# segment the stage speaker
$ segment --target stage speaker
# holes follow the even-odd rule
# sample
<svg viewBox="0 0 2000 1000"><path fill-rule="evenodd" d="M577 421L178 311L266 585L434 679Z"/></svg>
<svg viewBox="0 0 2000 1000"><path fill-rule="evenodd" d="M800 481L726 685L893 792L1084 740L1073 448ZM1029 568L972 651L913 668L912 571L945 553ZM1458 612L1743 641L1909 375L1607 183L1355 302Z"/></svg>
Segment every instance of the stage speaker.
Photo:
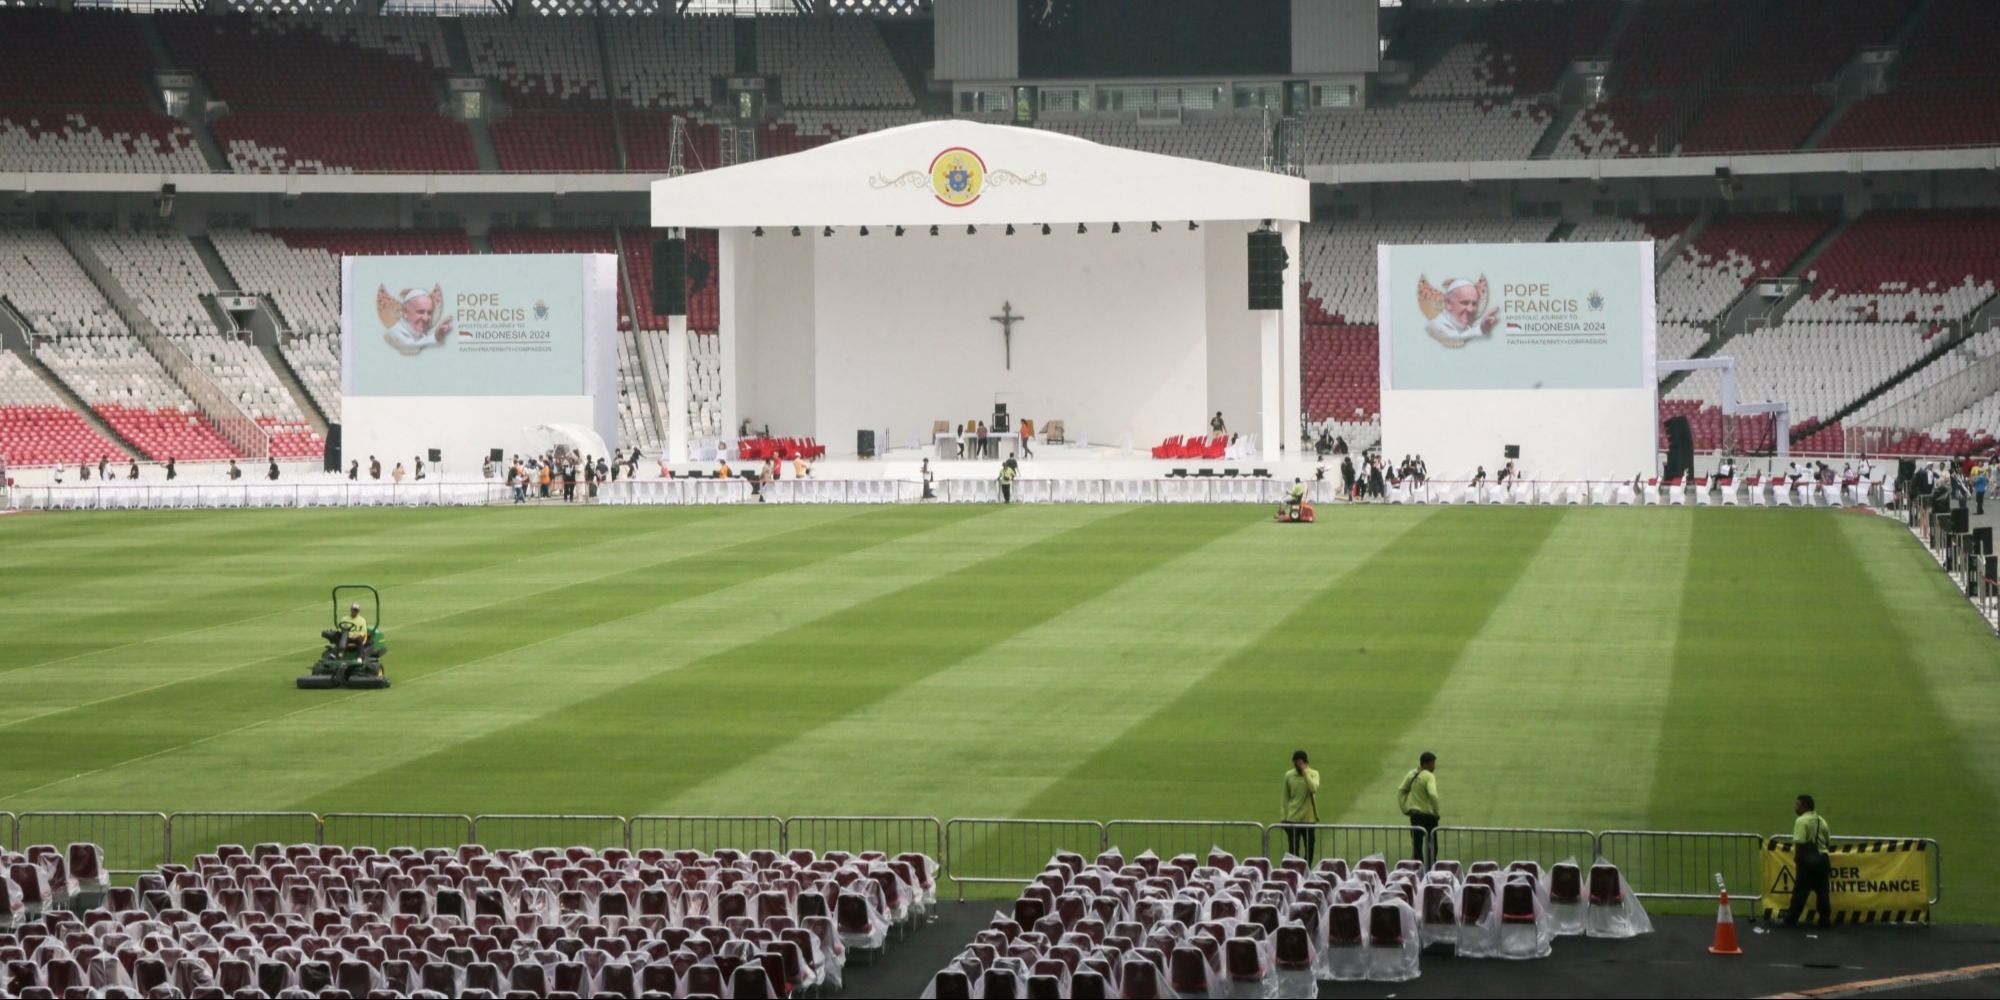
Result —
<svg viewBox="0 0 2000 1000"><path fill-rule="evenodd" d="M430 448L427 452L427 456L426 460L434 464L441 461L441 449L435 448Z"/></svg>
<svg viewBox="0 0 2000 1000"><path fill-rule="evenodd" d="M687 269L684 239L669 238L655 241L653 249L653 309L655 315L685 316L687 312Z"/></svg>
<svg viewBox="0 0 2000 1000"><path fill-rule="evenodd" d="M1973 553L1980 555L1990 555L1994 554L1993 541L1993 529L1989 526L1983 526L1972 529L1971 549Z"/></svg>
<svg viewBox="0 0 2000 1000"><path fill-rule="evenodd" d="M1509 460L1516 460L1520 458L1520 445L1509 444L1504 447L1504 457Z"/></svg>
<svg viewBox="0 0 2000 1000"><path fill-rule="evenodd" d="M1260 229L1247 233L1248 285L1248 308L1252 310L1276 310L1282 308L1284 273L1288 266L1288 254L1284 247L1281 234L1272 230Z"/></svg>
<svg viewBox="0 0 2000 1000"><path fill-rule="evenodd" d="M1962 506L1951 511L1950 526L1950 531L1955 534L1964 534L1970 531L1970 510Z"/></svg>
<svg viewBox="0 0 2000 1000"><path fill-rule="evenodd" d="M1914 459L1900 459L1898 463L1897 482L1907 482L1916 474L1917 464Z"/></svg>
<svg viewBox="0 0 2000 1000"><path fill-rule="evenodd" d="M857 432L857 456L861 458L875 458L875 431L865 429Z"/></svg>
<svg viewBox="0 0 2000 1000"><path fill-rule="evenodd" d="M505 455L503 449L499 448L491 448L488 454L488 460L495 463L499 463L505 461Z"/></svg>
<svg viewBox="0 0 2000 1000"><path fill-rule="evenodd" d="M1663 477L1668 480L1683 479L1691 473L1693 468L1693 442L1690 421L1684 416L1675 416L1664 422L1668 438L1668 457Z"/></svg>
<svg viewBox="0 0 2000 1000"><path fill-rule="evenodd" d="M323 472L340 472L343 464L341 450L341 425L337 423L329 423L323 451Z"/></svg>
<svg viewBox="0 0 2000 1000"><path fill-rule="evenodd" d="M1009 429L1009 418L1007 404L996 402L994 406L990 430L996 433L1007 433Z"/></svg>

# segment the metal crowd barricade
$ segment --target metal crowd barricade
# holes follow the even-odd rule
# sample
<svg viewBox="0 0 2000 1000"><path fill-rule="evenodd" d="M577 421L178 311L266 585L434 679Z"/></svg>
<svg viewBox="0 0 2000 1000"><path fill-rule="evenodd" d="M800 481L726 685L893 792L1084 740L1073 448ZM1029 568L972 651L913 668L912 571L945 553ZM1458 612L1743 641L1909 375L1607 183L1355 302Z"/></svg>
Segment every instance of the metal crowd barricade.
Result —
<svg viewBox="0 0 2000 1000"><path fill-rule="evenodd" d="M1556 863L1572 857L1581 865L1588 865L1597 852L1597 837L1591 831L1576 829L1507 828L1491 827L1441 827L1435 831L1436 843L1435 856L1440 859L1454 859L1466 862L1489 860L1505 864L1515 861L1536 861L1545 869Z"/></svg>
<svg viewBox="0 0 2000 1000"><path fill-rule="evenodd" d="M473 819L463 814L427 813L327 813L322 816L322 843L343 846L369 846L384 850L399 846L421 849L438 847L453 848L473 842Z"/></svg>
<svg viewBox="0 0 2000 1000"><path fill-rule="evenodd" d="M962 902L966 897L967 885L1018 886L1031 881L1058 851L1073 851L1092 861L1106 847L1105 824L1093 820L969 818L953 818L946 823L945 831L951 863L946 872Z"/></svg>
<svg viewBox="0 0 2000 1000"><path fill-rule="evenodd" d="M190 865L196 855L213 852L221 843L247 846L263 843L290 845L322 843L321 819L312 812L254 812L197 811L171 813L167 818L171 862Z"/></svg>
<svg viewBox="0 0 2000 1000"><path fill-rule="evenodd" d="M1762 895L1759 864L1760 837L1750 833L1612 830L1597 835L1597 854L1616 865L1635 893L1643 898L1712 900L1715 896L1714 877L1719 872L1731 889L1731 900L1753 905Z"/></svg>
<svg viewBox="0 0 2000 1000"><path fill-rule="evenodd" d="M787 849L809 849L819 853L835 850L854 852L879 851L892 856L907 852L922 853L948 869L948 864L944 823L934 817L914 816L794 816L784 822L784 842Z"/></svg>
<svg viewBox="0 0 2000 1000"><path fill-rule="evenodd" d="M1194 854L1203 858L1211 848L1219 847L1240 858L1268 854L1264 825L1250 821L1112 820L1105 824L1106 846L1118 848L1128 859L1150 849L1163 860L1179 854Z"/></svg>
<svg viewBox="0 0 2000 1000"><path fill-rule="evenodd" d="M785 821L777 816L655 816L633 816L627 823L628 846L632 849L697 850L708 854L719 848L781 851L785 849Z"/></svg>
<svg viewBox="0 0 2000 1000"><path fill-rule="evenodd" d="M96 844L103 850L105 867L111 874L137 874L153 870L167 859L170 850L168 817L164 813L137 811L82 812L78 811L30 811L19 813L15 825L15 839L19 847L44 843L60 846L80 842Z"/></svg>
<svg viewBox="0 0 2000 1000"><path fill-rule="evenodd" d="M13 813L0 811L0 850L8 850L12 851L20 849L17 832L18 817Z"/></svg>
<svg viewBox="0 0 2000 1000"><path fill-rule="evenodd" d="M1390 861L1409 856L1411 846L1410 825L1375 825L1311 824L1303 827L1314 832L1315 861L1321 858L1339 858L1352 862L1377 853ZM1289 850L1288 824L1278 823L1266 827L1266 841L1270 854L1274 859Z"/></svg>
<svg viewBox="0 0 2000 1000"><path fill-rule="evenodd" d="M534 814L480 814L471 819L470 841L493 849L529 849L543 847L588 847L596 850L630 847L629 823L623 816L591 814L571 815Z"/></svg>

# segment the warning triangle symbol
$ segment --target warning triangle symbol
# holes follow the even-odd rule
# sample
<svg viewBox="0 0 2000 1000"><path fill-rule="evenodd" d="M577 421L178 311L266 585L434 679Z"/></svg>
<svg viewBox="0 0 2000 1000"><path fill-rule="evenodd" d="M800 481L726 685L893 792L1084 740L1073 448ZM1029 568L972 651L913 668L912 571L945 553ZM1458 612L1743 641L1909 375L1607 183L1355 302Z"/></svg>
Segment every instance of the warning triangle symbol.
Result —
<svg viewBox="0 0 2000 1000"><path fill-rule="evenodd" d="M1769 890L1769 894L1776 895L1788 895L1794 891L1794 874L1791 866L1786 865L1779 868L1777 876Z"/></svg>

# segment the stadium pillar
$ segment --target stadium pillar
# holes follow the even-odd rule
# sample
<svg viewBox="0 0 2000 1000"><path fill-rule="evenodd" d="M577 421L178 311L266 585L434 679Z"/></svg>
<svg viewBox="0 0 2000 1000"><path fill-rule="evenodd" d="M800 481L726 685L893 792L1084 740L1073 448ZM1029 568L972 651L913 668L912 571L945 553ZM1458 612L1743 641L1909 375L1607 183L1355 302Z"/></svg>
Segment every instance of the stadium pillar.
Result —
<svg viewBox="0 0 2000 1000"><path fill-rule="evenodd" d="M689 348L686 315L671 315L669 319L667 338L667 355L668 373L666 429L667 435L667 454L669 461L680 464L689 460L689 413L690 389Z"/></svg>
<svg viewBox="0 0 2000 1000"><path fill-rule="evenodd" d="M1282 385L1280 310L1260 310L1260 343L1259 444L1263 461L1279 461L1285 428Z"/></svg>
<svg viewBox="0 0 2000 1000"><path fill-rule="evenodd" d="M1296 450L1301 416L1304 412L1303 401L1301 322L1302 311L1299 276L1302 262L1301 229L1298 222L1288 222L1280 225L1285 250L1292 265L1283 282L1283 307L1279 329L1279 399L1283 400L1279 410L1279 436L1275 437L1273 450L1268 453L1268 460L1276 461L1286 452L1304 457L1311 449Z"/></svg>

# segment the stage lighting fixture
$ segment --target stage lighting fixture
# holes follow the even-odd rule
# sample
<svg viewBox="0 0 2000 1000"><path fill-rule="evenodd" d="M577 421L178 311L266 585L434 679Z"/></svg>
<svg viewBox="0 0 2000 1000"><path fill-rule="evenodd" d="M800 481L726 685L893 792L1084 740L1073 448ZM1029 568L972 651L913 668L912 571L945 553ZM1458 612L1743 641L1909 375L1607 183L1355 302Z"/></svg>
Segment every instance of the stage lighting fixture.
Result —
<svg viewBox="0 0 2000 1000"><path fill-rule="evenodd" d="M1080 222L1077 227L1077 233L1080 235L1087 234L1087 226L1083 223Z"/></svg>
<svg viewBox="0 0 2000 1000"><path fill-rule="evenodd" d="M898 225L894 227L893 234L898 237L903 236L905 231L904 227Z"/></svg>
<svg viewBox="0 0 2000 1000"><path fill-rule="evenodd" d="M1160 224L1156 221L1150 224L1150 232L1155 233L1161 232L1162 228Z"/></svg>
<svg viewBox="0 0 2000 1000"><path fill-rule="evenodd" d="M835 233L831 226L825 226L823 229L823 237L830 237Z"/></svg>
<svg viewBox="0 0 2000 1000"><path fill-rule="evenodd" d="M858 228L859 229L858 235L864 237L869 236L869 229L865 225Z"/></svg>
<svg viewBox="0 0 2000 1000"><path fill-rule="evenodd" d="M1117 222L1113 222L1111 229L1112 234L1118 234L1122 232L1121 225Z"/></svg>
<svg viewBox="0 0 2000 1000"><path fill-rule="evenodd" d="M1016 231L1014 225L1010 223L1006 225L1005 231L1005 235L1010 236L1014 235Z"/></svg>
<svg viewBox="0 0 2000 1000"><path fill-rule="evenodd" d="M1051 231L1051 227L1045 223L1041 225L1041 235L1050 235Z"/></svg>
<svg viewBox="0 0 2000 1000"><path fill-rule="evenodd" d="M1190 220L1187 225L1188 231L1196 231L1199 227L1196 221Z"/></svg>
<svg viewBox="0 0 2000 1000"><path fill-rule="evenodd" d="M929 226L929 235L934 237L939 235L939 228L936 224Z"/></svg>
<svg viewBox="0 0 2000 1000"><path fill-rule="evenodd" d="M753 228L753 237L764 237L764 229L759 225L758 227Z"/></svg>
<svg viewBox="0 0 2000 1000"><path fill-rule="evenodd" d="M976 234L976 226L969 224L966 228L966 235L970 236Z"/></svg>
<svg viewBox="0 0 2000 1000"><path fill-rule="evenodd" d="M794 225L791 229L791 235L794 237L798 237L802 235L800 227Z"/></svg>

